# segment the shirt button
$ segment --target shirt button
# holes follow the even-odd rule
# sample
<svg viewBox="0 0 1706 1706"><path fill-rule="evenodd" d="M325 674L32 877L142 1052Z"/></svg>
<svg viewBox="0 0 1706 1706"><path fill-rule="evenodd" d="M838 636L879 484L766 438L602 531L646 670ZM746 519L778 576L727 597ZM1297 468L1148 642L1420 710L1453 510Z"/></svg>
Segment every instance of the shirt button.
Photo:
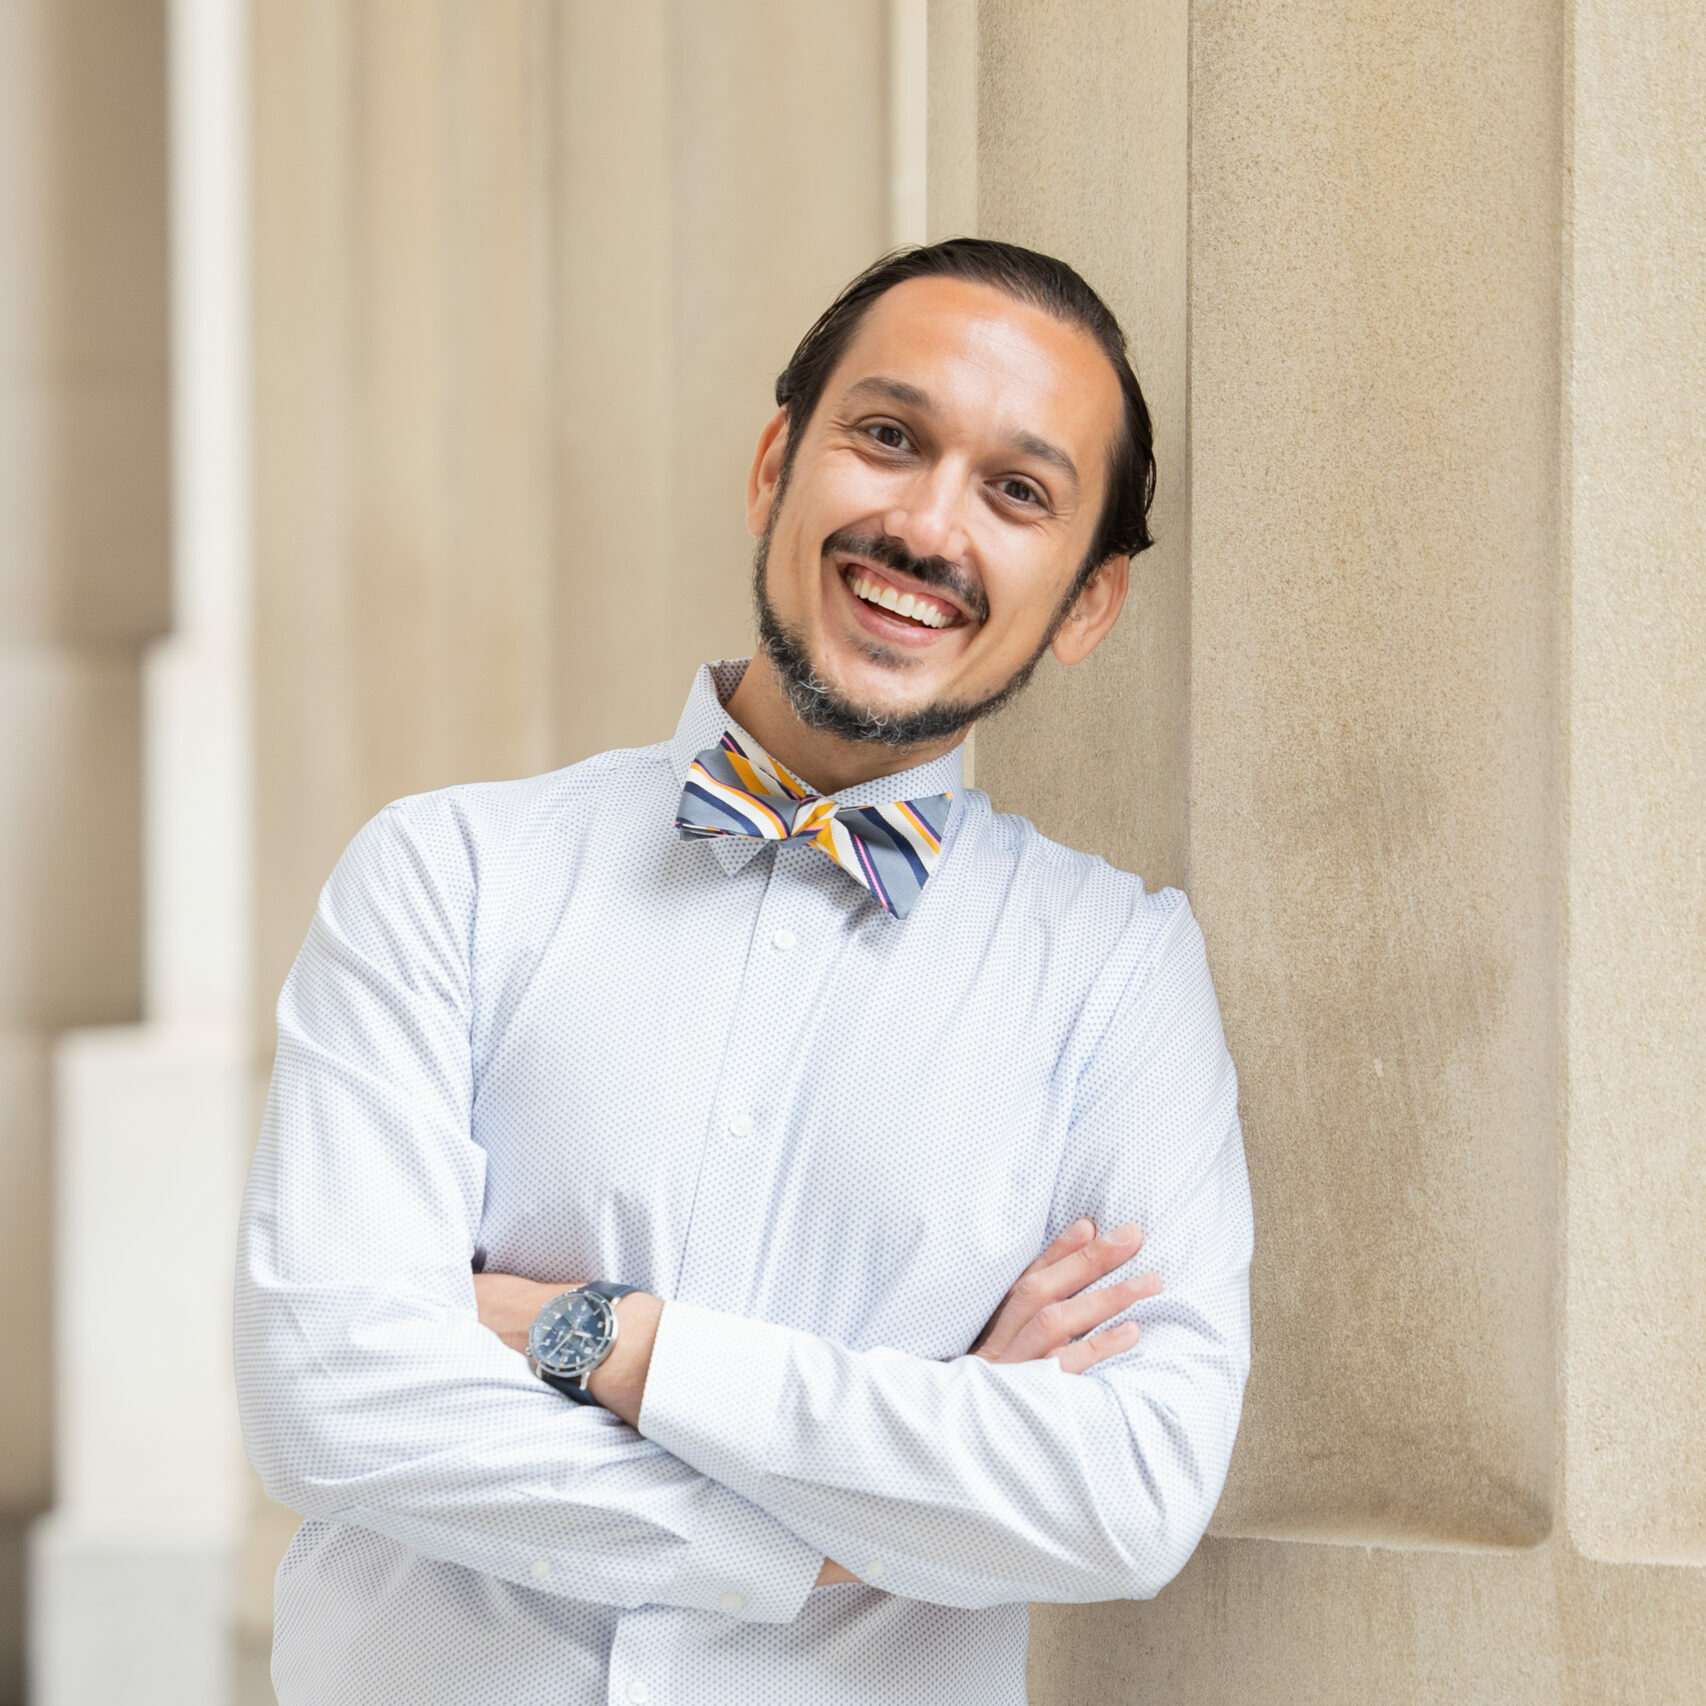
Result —
<svg viewBox="0 0 1706 1706"><path fill-rule="evenodd" d="M797 945L797 938L794 932L786 929L777 929L772 936L772 945L777 951L785 953L790 951Z"/></svg>
<svg viewBox="0 0 1706 1706"><path fill-rule="evenodd" d="M730 1118L727 1123L728 1133L735 1138L744 1139L752 1134L754 1127L754 1123L751 1117L741 1113Z"/></svg>
<svg viewBox="0 0 1706 1706"><path fill-rule="evenodd" d="M882 1576L884 1568L882 1560L871 1560L866 1566L863 1573L866 1579L874 1581Z"/></svg>
<svg viewBox="0 0 1706 1706"><path fill-rule="evenodd" d="M643 1681L634 1678L628 1685L626 1691L626 1698L636 1706L643 1706L649 1697L647 1688Z"/></svg>
<svg viewBox="0 0 1706 1706"><path fill-rule="evenodd" d="M547 1560L534 1560L531 1566L531 1573L534 1578L544 1578L550 1574L550 1566Z"/></svg>
<svg viewBox="0 0 1706 1706"><path fill-rule="evenodd" d="M732 1615L741 1611L744 1605L744 1596L738 1592L730 1591L721 1594L719 1598L719 1604L724 1611Z"/></svg>

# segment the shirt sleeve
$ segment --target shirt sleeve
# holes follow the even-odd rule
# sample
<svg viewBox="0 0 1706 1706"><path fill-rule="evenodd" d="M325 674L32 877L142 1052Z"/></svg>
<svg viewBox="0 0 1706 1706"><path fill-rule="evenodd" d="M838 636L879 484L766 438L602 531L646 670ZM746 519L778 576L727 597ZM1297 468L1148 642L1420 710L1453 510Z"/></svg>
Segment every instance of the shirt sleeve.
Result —
<svg viewBox="0 0 1706 1706"><path fill-rule="evenodd" d="M389 808L359 834L330 880L278 1006L278 1051L264 1125L245 1197L239 1239L235 1344L239 1401L248 1451L272 1497L311 1517L374 1529L426 1554L537 1590L628 1607L654 1603L714 1611L756 1622L791 1622L811 1589L823 1557L758 1508L601 1410L573 1405L533 1377L524 1359L478 1323L471 1265L484 1193L485 1153L471 1138L468 936L476 896L470 856L449 820L420 826L431 797Z"/></svg>
<svg viewBox="0 0 1706 1706"><path fill-rule="evenodd" d="M1127 1272L1159 1271L1165 1291L1128 1312L1144 1324L1137 1346L1081 1375L1063 1373L1055 1360L1000 1366L967 1355L943 1364L881 1347L859 1351L792 1329L670 1301L662 1314L640 1417L640 1432L767 1511L860 1577L897 1594L964 1609L1018 1601L1076 1602L1152 1596L1183 1566L1206 1529L1227 1472L1249 1365L1248 1273L1253 1229L1232 1065L1227 1054L1200 933L1182 899L1159 950L1125 990L1077 1079L1073 1117L1050 1217L1050 1236L1084 1213L1106 1226L1136 1220L1146 1244Z"/></svg>

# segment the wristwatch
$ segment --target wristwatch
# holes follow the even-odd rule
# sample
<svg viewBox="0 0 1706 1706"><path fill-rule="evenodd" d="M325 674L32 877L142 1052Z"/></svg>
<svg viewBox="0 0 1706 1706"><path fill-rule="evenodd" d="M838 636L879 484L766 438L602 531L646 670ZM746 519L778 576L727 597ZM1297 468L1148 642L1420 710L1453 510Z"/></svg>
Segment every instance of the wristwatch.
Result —
<svg viewBox="0 0 1706 1706"><path fill-rule="evenodd" d="M618 1339L618 1322L614 1306L617 1299L641 1288L597 1280L559 1294L545 1305L530 1325L527 1354L540 1378L570 1399L583 1404L596 1404L587 1384L592 1373L606 1360Z"/></svg>

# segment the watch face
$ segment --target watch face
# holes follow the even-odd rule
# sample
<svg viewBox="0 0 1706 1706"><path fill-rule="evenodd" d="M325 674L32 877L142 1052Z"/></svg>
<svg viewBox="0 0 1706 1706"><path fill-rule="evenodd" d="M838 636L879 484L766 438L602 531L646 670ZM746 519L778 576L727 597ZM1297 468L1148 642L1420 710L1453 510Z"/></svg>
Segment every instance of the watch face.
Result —
<svg viewBox="0 0 1706 1706"><path fill-rule="evenodd" d="M539 1366L555 1375L577 1377L598 1365L614 1340L615 1313L606 1298L582 1291L568 1293L546 1305L534 1322L529 1335L529 1352Z"/></svg>

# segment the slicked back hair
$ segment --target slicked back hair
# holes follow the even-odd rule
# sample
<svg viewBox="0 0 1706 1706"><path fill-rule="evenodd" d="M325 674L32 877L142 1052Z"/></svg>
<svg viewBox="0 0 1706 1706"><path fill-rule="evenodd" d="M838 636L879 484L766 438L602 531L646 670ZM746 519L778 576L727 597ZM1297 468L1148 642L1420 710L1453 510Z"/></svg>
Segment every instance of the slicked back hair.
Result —
<svg viewBox="0 0 1706 1706"><path fill-rule="evenodd" d="M1153 543L1146 524L1155 482L1152 423L1117 320L1091 286L1065 262L1018 245L982 238L960 237L887 254L848 284L805 335L775 383L775 398L788 413L789 429L782 480L785 484L799 443L830 376L873 303L893 287L916 278L948 277L988 286L1088 333L1105 354L1116 375L1123 398L1123 428L1109 454L1107 497L1091 548L1067 597L1068 607L1106 557L1135 555Z"/></svg>

